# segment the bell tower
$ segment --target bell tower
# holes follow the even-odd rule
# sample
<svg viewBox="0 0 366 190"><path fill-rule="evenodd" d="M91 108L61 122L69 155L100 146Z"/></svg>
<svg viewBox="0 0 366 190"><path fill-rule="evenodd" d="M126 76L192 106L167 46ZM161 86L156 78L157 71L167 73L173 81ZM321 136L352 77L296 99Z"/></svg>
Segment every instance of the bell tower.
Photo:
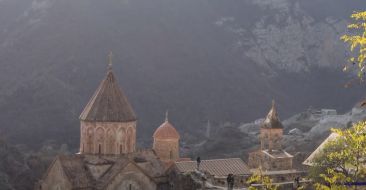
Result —
<svg viewBox="0 0 366 190"><path fill-rule="evenodd" d="M136 126L137 120L134 112L122 90L118 85L117 80L112 70L112 54L110 54L108 70L106 75L84 109L79 118L80 120L80 130L81 134L80 141L80 154L109 154L114 155L130 153L135 151L136 137Z"/></svg>
<svg viewBox="0 0 366 190"><path fill-rule="evenodd" d="M283 126L278 116L276 107L274 101L272 101L272 107L261 126L260 131L261 150L267 150L270 152L273 150L281 150L282 148L282 144L281 144L283 133Z"/></svg>

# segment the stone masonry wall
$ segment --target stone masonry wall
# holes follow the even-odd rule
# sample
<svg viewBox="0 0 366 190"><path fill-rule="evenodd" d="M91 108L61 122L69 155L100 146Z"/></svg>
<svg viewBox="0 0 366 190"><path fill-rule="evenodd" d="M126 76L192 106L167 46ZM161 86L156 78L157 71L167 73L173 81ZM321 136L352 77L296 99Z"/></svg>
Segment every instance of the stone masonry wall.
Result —
<svg viewBox="0 0 366 190"><path fill-rule="evenodd" d="M154 139L153 148L156 153L160 159L165 160L175 160L179 158L179 140L175 139Z"/></svg>
<svg viewBox="0 0 366 190"><path fill-rule="evenodd" d="M136 122L128 122L124 123L120 122L87 122L81 121L81 128L80 149L80 153L91 154L121 154L130 153L135 151L136 137Z"/></svg>

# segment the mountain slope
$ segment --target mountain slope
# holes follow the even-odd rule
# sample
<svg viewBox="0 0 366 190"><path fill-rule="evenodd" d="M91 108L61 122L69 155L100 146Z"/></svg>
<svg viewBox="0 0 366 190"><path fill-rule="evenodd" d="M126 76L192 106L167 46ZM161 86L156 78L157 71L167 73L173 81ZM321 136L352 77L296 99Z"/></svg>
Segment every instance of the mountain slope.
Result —
<svg viewBox="0 0 366 190"><path fill-rule="evenodd" d="M345 4L343 0L310 1L270 0L223 1L219 0L202 1L188 0L107 0L103 1L91 0L74 1L70 0L20 0L15 2L11 0L1 0L0 5L0 24L5 27L0 31L0 121L9 141L37 146L47 139L53 139L77 147L79 135L78 128L78 116L105 73L107 61L106 56L110 50L114 52L114 70L139 119L138 133L141 144L149 143L153 131L163 120L165 110L169 109L174 123L181 133L188 132L199 137L204 129L196 129L208 119L220 121L249 121L259 117L264 113L273 97L280 103L284 117L312 105L318 107L331 107L341 110L346 110L363 95L363 86L346 89L342 87L349 79L340 69L345 57L343 44L337 39L344 31L347 16L355 9L366 5L354 0Z"/></svg>

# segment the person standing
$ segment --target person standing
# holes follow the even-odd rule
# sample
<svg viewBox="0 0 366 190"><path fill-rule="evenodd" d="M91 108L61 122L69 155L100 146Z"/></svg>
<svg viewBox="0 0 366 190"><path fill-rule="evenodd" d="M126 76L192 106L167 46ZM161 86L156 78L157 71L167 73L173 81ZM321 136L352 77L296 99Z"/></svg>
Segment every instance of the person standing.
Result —
<svg viewBox="0 0 366 190"><path fill-rule="evenodd" d="M300 186L300 179L301 178L297 177L294 179L293 188L294 190L298 189Z"/></svg>
<svg viewBox="0 0 366 190"><path fill-rule="evenodd" d="M199 172L200 168L199 170L200 167L201 159L198 155L196 162L197 160L197 169Z"/></svg>
<svg viewBox="0 0 366 190"><path fill-rule="evenodd" d="M234 184L234 179L235 181L233 174L229 174L227 178L227 180L228 190L233 190Z"/></svg>

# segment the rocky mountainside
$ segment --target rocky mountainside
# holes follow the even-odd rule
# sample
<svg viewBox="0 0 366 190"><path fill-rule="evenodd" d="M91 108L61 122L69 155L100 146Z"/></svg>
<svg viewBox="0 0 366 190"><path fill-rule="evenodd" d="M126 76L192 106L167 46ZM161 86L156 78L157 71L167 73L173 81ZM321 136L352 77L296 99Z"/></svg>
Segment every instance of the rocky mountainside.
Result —
<svg viewBox="0 0 366 190"><path fill-rule="evenodd" d="M200 128L208 119L218 122L232 121L236 122L253 120L262 116L273 97L279 102L284 117L313 105L317 107L329 107L344 111L364 94L364 86L357 86L349 90L342 87L351 77L341 73L341 66L345 59L345 48L339 38L345 31L348 16L356 9L365 8L364 2L353 0L245 0L239 1L223 0L103 0L0 0L0 113L1 129L9 142L39 147L47 140L55 140L59 143L67 143L73 148L77 147L79 138L78 125L78 116L105 73L107 53L114 51L114 70L139 118L138 137L143 146L149 143L154 130L163 121L165 109L170 109L171 120L181 133L188 133L198 139L204 132L204 128Z"/></svg>
<svg viewBox="0 0 366 190"><path fill-rule="evenodd" d="M338 114L336 110L332 109L316 109L312 108L294 115L282 121L284 128L284 138L282 143L285 150L295 155L295 159L294 163L297 167L301 167L301 163L305 160L306 157L318 147L330 133L330 128L348 128L354 123L366 119L366 108L358 104L345 114ZM241 124L226 123L226 124L217 126L218 130L212 132L212 133L209 137L198 144L192 145L186 145L193 149L187 154L193 157L199 154L204 157L241 157L245 159L247 158L249 152L258 149L260 144L259 139L259 133L260 125L264 118L249 123Z"/></svg>

